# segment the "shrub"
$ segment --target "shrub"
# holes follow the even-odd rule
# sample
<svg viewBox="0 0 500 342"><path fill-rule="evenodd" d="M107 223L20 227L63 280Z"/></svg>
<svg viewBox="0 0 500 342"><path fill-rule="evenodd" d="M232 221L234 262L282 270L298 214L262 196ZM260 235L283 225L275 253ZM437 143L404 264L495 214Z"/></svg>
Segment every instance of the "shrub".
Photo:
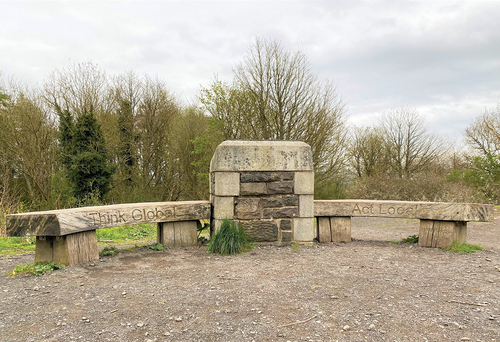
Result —
<svg viewBox="0 0 500 342"><path fill-rule="evenodd" d="M207 247L207 251L212 253L227 254L236 254L251 249L251 245L248 240L247 234L242 227L232 220L225 219L222 223L219 231L211 238Z"/></svg>
<svg viewBox="0 0 500 342"><path fill-rule="evenodd" d="M411 177L405 178L392 177L388 175L378 175L367 177L358 178L348 186L348 198L353 198L383 200L422 201L453 202L482 202L475 190L460 182L446 181L444 176L438 173L426 172L422 172Z"/></svg>

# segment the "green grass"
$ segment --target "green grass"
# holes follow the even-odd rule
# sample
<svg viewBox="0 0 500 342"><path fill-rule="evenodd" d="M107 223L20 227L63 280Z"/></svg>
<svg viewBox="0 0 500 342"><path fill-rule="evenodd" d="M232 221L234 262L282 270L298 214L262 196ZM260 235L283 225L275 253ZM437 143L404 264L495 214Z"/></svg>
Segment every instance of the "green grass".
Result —
<svg viewBox="0 0 500 342"><path fill-rule="evenodd" d="M391 240L390 243L393 244L400 244L401 242L402 241L395 240Z"/></svg>
<svg viewBox="0 0 500 342"><path fill-rule="evenodd" d="M112 243L117 244L136 243L145 242L154 239L155 241L157 232L155 224L140 224L138 225L124 226L109 228L97 229L96 231L99 244L107 244ZM11 256L26 253L33 253L35 250L36 237L0 237L0 255Z"/></svg>
<svg viewBox="0 0 500 342"><path fill-rule="evenodd" d="M242 227L238 225L238 223L232 220L223 219L220 230L210 239L207 248L208 252L223 254L235 254L250 250L253 246L248 240L247 234Z"/></svg>
<svg viewBox="0 0 500 342"><path fill-rule="evenodd" d="M14 255L26 253L30 253L35 251L35 245L36 237L2 237L0 240L0 255L5 255L9 256Z"/></svg>
<svg viewBox="0 0 500 342"><path fill-rule="evenodd" d="M37 276L50 273L54 270L63 268L66 266L60 263L56 264L50 261L41 261L29 264L19 265L14 268L12 272L6 273L13 277L22 274L29 275L33 275Z"/></svg>
<svg viewBox="0 0 500 342"><path fill-rule="evenodd" d="M292 250L298 250L300 248L300 244L296 242L295 241L292 245Z"/></svg>
<svg viewBox="0 0 500 342"><path fill-rule="evenodd" d="M114 243L122 243L135 242L143 240L148 240L155 239L157 234L156 225L152 224L141 224L137 225L123 226L118 227L98 229L97 231L97 238L100 244L107 243L111 241Z"/></svg>
<svg viewBox="0 0 500 342"><path fill-rule="evenodd" d="M478 245L464 244L457 241L454 241L454 242L451 247L444 249L445 250L454 253L466 254L470 253L474 253L479 250L483 250L484 249L482 246Z"/></svg>

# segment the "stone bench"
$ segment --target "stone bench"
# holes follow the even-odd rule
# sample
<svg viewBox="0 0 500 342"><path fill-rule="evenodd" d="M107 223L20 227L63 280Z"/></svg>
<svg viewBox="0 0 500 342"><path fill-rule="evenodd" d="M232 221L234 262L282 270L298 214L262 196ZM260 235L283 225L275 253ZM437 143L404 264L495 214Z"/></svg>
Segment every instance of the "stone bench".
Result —
<svg viewBox="0 0 500 342"><path fill-rule="evenodd" d="M161 202L122 204L35 212L7 215L7 236L36 236L35 261L51 261L68 265L72 265L99 259L96 229L144 223L157 223L157 242L162 244L166 247L181 247L197 245L197 220L210 219L211 206L209 201L186 201L182 202Z"/></svg>
<svg viewBox="0 0 500 342"><path fill-rule="evenodd" d="M419 240L419 246L425 247L448 248L456 240L462 243L467 243L467 222L472 221L484 222L493 220L494 205L490 204L477 204L430 202L392 201L370 200L314 200L314 214L317 220L317 235L319 242L351 242L351 217L382 217L420 219Z"/></svg>

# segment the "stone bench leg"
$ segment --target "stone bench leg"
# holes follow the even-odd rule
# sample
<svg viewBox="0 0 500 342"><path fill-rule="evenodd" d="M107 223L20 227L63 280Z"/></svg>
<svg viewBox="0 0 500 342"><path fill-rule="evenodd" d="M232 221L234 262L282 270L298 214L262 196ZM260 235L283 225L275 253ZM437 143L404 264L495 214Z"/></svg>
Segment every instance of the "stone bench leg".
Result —
<svg viewBox="0 0 500 342"><path fill-rule="evenodd" d="M451 246L455 240L461 243L467 243L467 222L459 221L447 221L425 220L421 219L420 222L419 237L419 241L418 245L422 247L447 248Z"/></svg>
<svg viewBox="0 0 500 342"><path fill-rule="evenodd" d="M99 259L99 254L96 231L92 230L63 236L37 236L36 239L35 262L42 261L51 261L55 263L62 263L66 265L73 265L84 262L94 261Z"/></svg>
<svg viewBox="0 0 500 342"><path fill-rule="evenodd" d="M318 233L318 238L319 242L351 242L351 217L317 217Z"/></svg>
<svg viewBox="0 0 500 342"><path fill-rule="evenodd" d="M180 247L197 246L197 221L181 221L177 222L168 222L158 223L157 228L157 242L163 244L164 247Z"/></svg>

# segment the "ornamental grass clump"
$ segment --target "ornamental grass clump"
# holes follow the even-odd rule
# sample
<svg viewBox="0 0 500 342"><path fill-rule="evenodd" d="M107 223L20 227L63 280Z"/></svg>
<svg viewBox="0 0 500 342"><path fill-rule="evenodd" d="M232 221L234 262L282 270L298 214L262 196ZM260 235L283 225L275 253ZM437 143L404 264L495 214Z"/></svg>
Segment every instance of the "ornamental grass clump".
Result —
<svg viewBox="0 0 500 342"><path fill-rule="evenodd" d="M207 251L212 253L227 254L236 254L251 249L252 246L244 229L233 220L224 219L220 229L210 240L207 247Z"/></svg>

